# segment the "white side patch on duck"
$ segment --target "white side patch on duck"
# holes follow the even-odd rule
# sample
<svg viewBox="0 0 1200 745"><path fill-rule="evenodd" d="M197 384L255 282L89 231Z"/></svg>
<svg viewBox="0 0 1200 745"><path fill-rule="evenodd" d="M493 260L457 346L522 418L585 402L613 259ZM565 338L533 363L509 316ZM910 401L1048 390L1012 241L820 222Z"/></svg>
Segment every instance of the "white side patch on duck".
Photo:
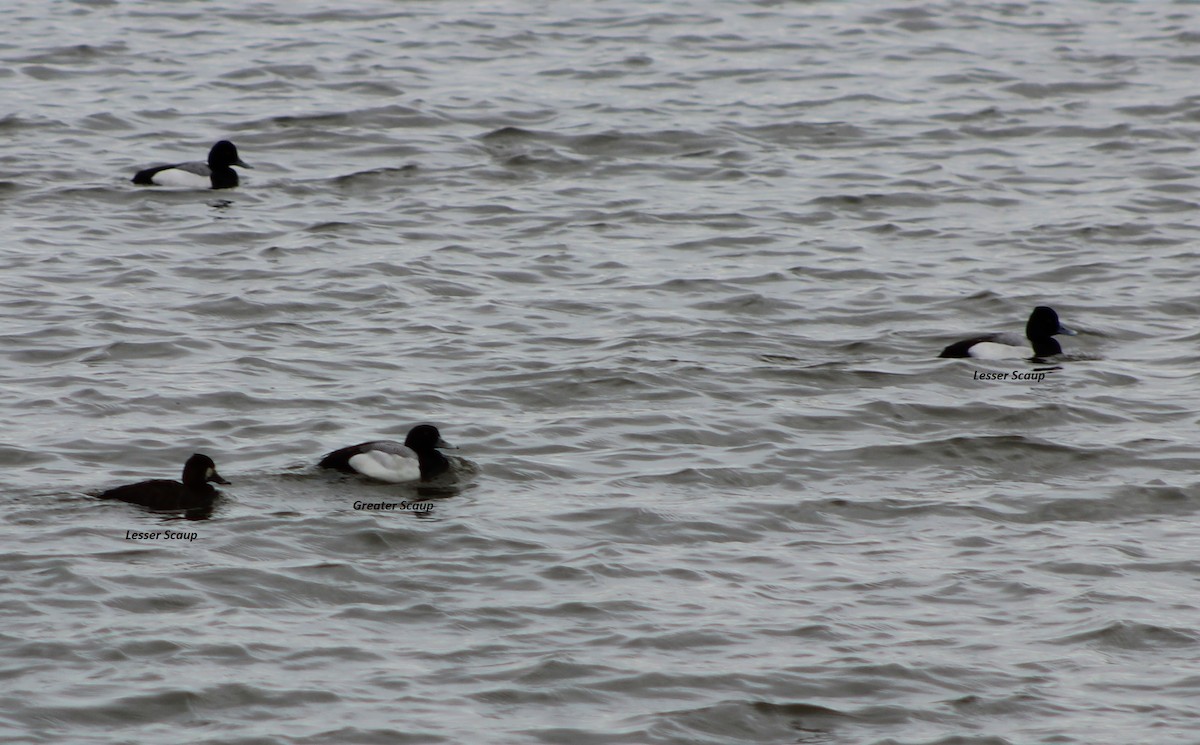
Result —
<svg viewBox="0 0 1200 745"><path fill-rule="evenodd" d="M968 355L972 358L994 360L1030 358L1033 354L1032 348L1027 344L1023 346L1017 346L989 341L978 343L970 347Z"/></svg>
<svg viewBox="0 0 1200 745"><path fill-rule="evenodd" d="M421 476L419 461L415 453L405 448L409 453L395 453L378 450L372 450L352 456L347 460L350 467L363 475L386 482L397 483L419 480Z"/></svg>
<svg viewBox="0 0 1200 745"><path fill-rule="evenodd" d="M157 185L192 188L197 189L208 189L212 187L211 175L197 173L177 167L163 170L153 175L151 180Z"/></svg>

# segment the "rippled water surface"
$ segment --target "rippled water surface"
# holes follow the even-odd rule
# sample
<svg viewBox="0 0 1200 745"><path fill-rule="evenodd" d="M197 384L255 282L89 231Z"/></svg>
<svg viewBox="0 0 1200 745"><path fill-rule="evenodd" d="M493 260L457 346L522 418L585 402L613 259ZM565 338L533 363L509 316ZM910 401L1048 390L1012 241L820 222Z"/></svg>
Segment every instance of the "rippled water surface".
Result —
<svg viewBox="0 0 1200 745"><path fill-rule="evenodd" d="M305 2L14 2L0 8L0 226L0 451L8 498L0 525L0 740L34 743L817 743L821 744L1196 743L1200 712L1200 510L1197 373L1200 18L1193 3L1049 2ZM334 447L403 434L426 420L458 447L452 484L394 486L317 472L314 462ZM1080 332L1049 365L937 359L946 343L986 330L1020 330L1032 307L1046 304ZM230 484L209 514L157 513L90 495L140 478L175 477L191 452L211 454ZM198 159L220 138L232 139L252 166L236 191L138 189L128 179L146 165ZM355 502L432 505L431 510L368 511Z"/></svg>

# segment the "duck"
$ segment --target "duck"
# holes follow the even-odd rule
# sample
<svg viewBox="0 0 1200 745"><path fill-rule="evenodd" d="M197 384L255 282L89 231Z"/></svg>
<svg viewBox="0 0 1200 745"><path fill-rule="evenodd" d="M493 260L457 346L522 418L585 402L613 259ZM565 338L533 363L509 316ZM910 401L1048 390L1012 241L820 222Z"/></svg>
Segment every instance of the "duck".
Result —
<svg viewBox="0 0 1200 745"><path fill-rule="evenodd" d="M450 470L450 462L438 449L455 447L442 439L440 432L434 425L422 424L414 427L409 431L403 443L387 440L368 441L336 450L324 456L318 464L320 468L331 469L346 473L357 473L377 480L393 483L431 480Z"/></svg>
<svg viewBox="0 0 1200 745"><path fill-rule="evenodd" d="M198 161L156 166L139 171L132 177L132 182L137 185L179 186L183 187L221 189L237 187L239 183L237 172L231 167L253 168L240 159L236 146L231 141L223 140L213 145L209 152L207 162Z"/></svg>
<svg viewBox="0 0 1200 745"><path fill-rule="evenodd" d="M207 506L220 494L210 483L225 485L231 484L217 473L214 461L207 455L196 453L189 457L183 467L182 482L168 479L156 479L118 487L101 492L98 496L102 499L117 500L140 505L157 510L184 510Z"/></svg>
<svg viewBox="0 0 1200 745"><path fill-rule="evenodd" d="M1038 306L1032 311L1026 326L1025 339L1014 333L993 333L956 342L946 347L940 354L939 358L965 358L996 359L1029 358L1038 359L1059 354L1063 351L1059 342L1052 337L1059 334L1073 336L1078 333L1062 325L1055 310L1046 306Z"/></svg>

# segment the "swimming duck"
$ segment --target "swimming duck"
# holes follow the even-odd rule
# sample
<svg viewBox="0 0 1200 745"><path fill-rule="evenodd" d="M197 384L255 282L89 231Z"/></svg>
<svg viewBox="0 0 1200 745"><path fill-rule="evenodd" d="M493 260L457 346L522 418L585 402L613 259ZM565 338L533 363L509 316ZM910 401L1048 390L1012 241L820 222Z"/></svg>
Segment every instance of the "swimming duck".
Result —
<svg viewBox="0 0 1200 745"><path fill-rule="evenodd" d="M190 162L152 167L140 171L133 177L132 182L138 185L153 185L221 189L236 187L239 183L238 175L231 166L252 168L240 159L236 146L227 140L223 140L216 143L211 149L206 162Z"/></svg>
<svg viewBox="0 0 1200 745"><path fill-rule="evenodd" d="M1077 333L1061 324L1057 313L1050 307L1038 306L1032 312L1027 323L1025 337L1010 333L992 333L957 342L946 347L938 357L945 358L979 358L984 359L1041 358L1063 353L1060 344L1052 337L1058 334L1073 335Z"/></svg>
<svg viewBox="0 0 1200 745"><path fill-rule="evenodd" d="M357 473L386 482L399 483L421 480L428 481L448 471L451 464L437 448L454 448L441 438L439 430L433 425L423 424L414 427L409 431L403 444L395 441L370 441L339 449L324 456L317 466L347 473Z"/></svg>
<svg viewBox="0 0 1200 745"><path fill-rule="evenodd" d="M219 493L209 482L225 485L230 483L219 475L211 458L202 454L193 454L185 463L182 474L182 482L166 479L150 480L106 490L98 495L101 499L114 499L144 506L157 510L175 510L192 509L210 504Z"/></svg>

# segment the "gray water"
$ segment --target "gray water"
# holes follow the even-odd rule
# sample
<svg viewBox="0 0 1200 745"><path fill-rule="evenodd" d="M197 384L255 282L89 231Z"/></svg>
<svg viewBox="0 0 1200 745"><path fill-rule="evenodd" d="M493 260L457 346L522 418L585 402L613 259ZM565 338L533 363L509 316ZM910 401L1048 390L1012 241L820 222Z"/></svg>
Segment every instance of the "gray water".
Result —
<svg viewBox="0 0 1200 745"><path fill-rule="evenodd" d="M0 8L0 229L0 457L7 485L0 531L0 740L25 743L661 743L1118 744L1200 743L1200 458L1196 457L1200 24L1195 3L1045 2L307 2L16 0ZM322 453L429 421L459 448L450 487L393 486L317 472ZM98 500L90 492L146 478L175 477L190 452L209 453L231 483L206 520ZM983 330L1018 330L1039 303L1082 332L1051 365L936 359L943 345ZM154 163L199 159L217 139L233 139L250 165L240 189L217 192L134 188L129 176ZM355 501L432 504L431 511L356 511ZM127 539L132 531L195 533L195 539Z"/></svg>

